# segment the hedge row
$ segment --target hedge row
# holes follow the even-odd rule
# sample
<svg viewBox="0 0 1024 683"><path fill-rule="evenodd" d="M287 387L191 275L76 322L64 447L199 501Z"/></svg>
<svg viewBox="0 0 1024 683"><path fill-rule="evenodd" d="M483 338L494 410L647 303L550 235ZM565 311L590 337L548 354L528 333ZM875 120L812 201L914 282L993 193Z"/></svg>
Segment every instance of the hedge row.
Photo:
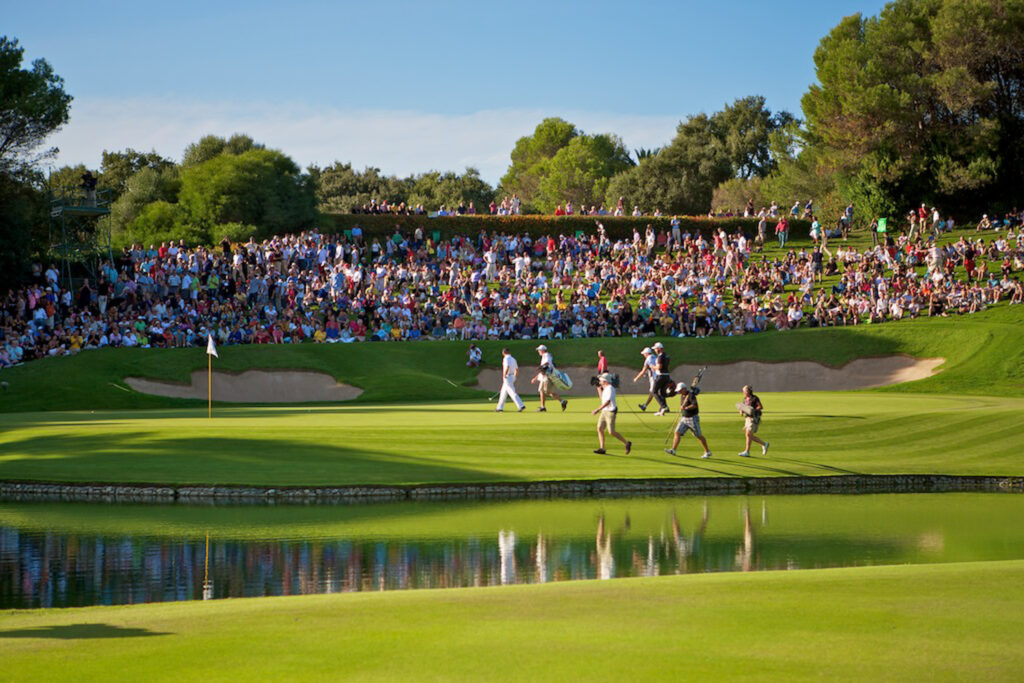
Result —
<svg viewBox="0 0 1024 683"><path fill-rule="evenodd" d="M418 227L422 227L426 234L439 233L442 239L457 235L476 235L480 231L522 234L527 233L534 237L554 234L595 233L597 219L603 224L609 237L614 239L631 237L635 227L642 235L649 224L656 230L671 230L671 217L554 216L532 215L508 216L475 215L471 216L450 216L431 218L424 216L353 214L322 214L320 228L341 233L359 225L365 236L388 237L398 229L404 234L410 234ZM722 227L730 234L741 228L748 236L756 233L758 218L716 218L679 216L683 232L700 232L706 235ZM790 220L790 235L809 235L810 222L805 220ZM774 236L774 220L769 220L768 237Z"/></svg>

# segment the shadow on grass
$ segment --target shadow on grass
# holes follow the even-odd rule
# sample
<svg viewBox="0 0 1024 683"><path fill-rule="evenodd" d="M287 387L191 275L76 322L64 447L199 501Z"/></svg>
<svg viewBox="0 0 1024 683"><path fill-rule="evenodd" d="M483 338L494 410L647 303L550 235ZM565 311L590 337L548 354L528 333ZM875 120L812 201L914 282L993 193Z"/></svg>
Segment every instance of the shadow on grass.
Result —
<svg viewBox="0 0 1024 683"><path fill-rule="evenodd" d="M41 435L5 442L4 451L15 456L0 466L0 477L6 480L52 480L79 482L297 486L396 485L442 482L473 482L517 479L505 473L499 476L487 471L439 463L427 457L381 451L359 445L336 445L330 441L302 441L284 438L195 437L154 438L150 432L139 431L114 434L84 435ZM338 441L345 440L345 431L339 430Z"/></svg>
<svg viewBox="0 0 1024 683"><path fill-rule="evenodd" d="M737 478L742 476L741 474L715 469L699 463L707 463L707 460L699 459L694 464L683 460L688 456L675 455L677 456L670 456L671 459L665 460L644 457L622 456L624 457L656 463L688 468L732 478Z"/></svg>
<svg viewBox="0 0 1024 683"><path fill-rule="evenodd" d="M755 463L745 458L740 460L734 460L732 459L725 461L732 465L739 467L743 467L760 471L774 473L779 475L796 476L806 476L802 473L770 466L765 464Z"/></svg>
<svg viewBox="0 0 1024 683"><path fill-rule="evenodd" d="M142 628L122 627L99 623L83 623L58 626L48 626L0 631L0 638L42 638L66 640L120 638L149 637L167 635L174 635L170 633L152 631Z"/></svg>
<svg viewBox="0 0 1024 683"><path fill-rule="evenodd" d="M770 455L768 456L770 459L775 461L786 462L824 470L831 473L846 474L858 475L863 473L856 471L824 464L785 458L780 458Z"/></svg>

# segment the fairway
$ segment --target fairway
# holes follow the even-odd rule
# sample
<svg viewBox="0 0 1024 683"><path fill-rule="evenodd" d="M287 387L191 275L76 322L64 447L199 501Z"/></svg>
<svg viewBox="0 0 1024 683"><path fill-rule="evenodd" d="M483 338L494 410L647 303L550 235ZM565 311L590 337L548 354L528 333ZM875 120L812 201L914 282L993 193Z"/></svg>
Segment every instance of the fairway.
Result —
<svg viewBox="0 0 1024 683"><path fill-rule="evenodd" d="M0 623L0 677L24 680L99 680L116 671L118 678L140 680L213 680L315 678L459 679L692 680L702 677L798 680L813 678L875 680L897 676L912 680L1016 679L1024 666L1024 561L683 576L480 589L457 589L196 602L6 613Z"/></svg>
<svg viewBox="0 0 1024 683"><path fill-rule="evenodd" d="M766 412L761 434L773 444L767 457L740 458L742 421L733 407L740 394L702 394L702 425L715 457L700 461L701 448L690 436L683 440L676 458L662 451L675 419L629 409L642 397L622 396L618 427L634 443L632 455L625 457L620 443L610 442L608 456L596 455L595 419L590 414L598 399L574 399L566 412L533 413L534 402L523 412L496 413L486 400L456 403L329 407L217 408L214 420L195 410L0 415L0 475L5 480L83 482L316 486L487 482L602 478L804 476L846 474L935 473L985 475L1024 474L1018 452L1020 417L1024 399L839 392L829 393L764 394Z"/></svg>

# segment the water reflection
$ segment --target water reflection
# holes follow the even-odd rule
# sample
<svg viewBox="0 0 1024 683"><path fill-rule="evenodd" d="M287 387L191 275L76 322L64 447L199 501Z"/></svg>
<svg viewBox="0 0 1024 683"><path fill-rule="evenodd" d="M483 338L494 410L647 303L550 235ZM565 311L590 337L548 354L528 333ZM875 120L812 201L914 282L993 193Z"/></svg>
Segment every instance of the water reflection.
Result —
<svg viewBox="0 0 1024 683"><path fill-rule="evenodd" d="M297 594L499 585L721 571L746 571L848 565L1024 557L1020 496L1011 502L1013 516L1003 510L992 517L1007 530L964 534L961 527L984 528L976 519L962 520L964 508L937 500L935 496L917 496L908 503L896 497L861 496L854 502L878 507L850 521L835 511L852 502L820 500L826 497L785 497L780 499L719 498L714 500L674 499L615 502L535 503L492 532L424 536L420 525L405 538L398 534L376 537L363 531L345 537L274 540L238 540L207 535L187 536L44 531L12 525L0 526L0 608L55 607ZM590 527L553 518L535 522L547 512L577 510L566 505L583 506L589 511ZM465 507L465 514L494 514L482 503ZM769 524L768 507L774 505L783 512ZM836 519L820 520L826 508ZM945 520L936 511L947 510ZM881 525L876 518L893 521Z"/></svg>

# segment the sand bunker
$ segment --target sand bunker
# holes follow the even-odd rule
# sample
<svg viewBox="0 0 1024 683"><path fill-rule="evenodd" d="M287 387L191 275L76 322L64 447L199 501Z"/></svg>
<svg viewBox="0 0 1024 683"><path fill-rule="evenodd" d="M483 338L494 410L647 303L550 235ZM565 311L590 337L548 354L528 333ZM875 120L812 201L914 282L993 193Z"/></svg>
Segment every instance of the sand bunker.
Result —
<svg viewBox="0 0 1024 683"><path fill-rule="evenodd" d="M917 359L904 355L857 359L839 368L833 368L809 361L771 363L748 361L709 366L700 385L704 391L740 391L744 384L749 384L758 392L777 392L863 389L922 379L935 374L936 368L944 362L943 358ZM595 395L595 390L588 382L595 373L593 368L561 367L573 379L573 389L565 393L569 395ZM614 366L609 369L619 374L621 382L620 391L626 393L647 393L647 381L631 382L640 367L639 363L633 368ZM500 370L485 368L478 374L478 388L494 391L500 387ZM673 367L671 375L676 381L690 382L700 366L684 364ZM521 368L517 389L524 393L536 393L536 385L529 383L535 371L531 368Z"/></svg>
<svg viewBox="0 0 1024 683"><path fill-rule="evenodd" d="M252 370L237 374L213 372L212 391L214 400L224 402L249 403L287 403L341 401L354 399L362 393L361 389L339 383L329 374L305 371L282 371ZM176 398L207 399L207 373L201 369L191 373L191 385L130 377L125 379L125 383L135 390L144 393Z"/></svg>

